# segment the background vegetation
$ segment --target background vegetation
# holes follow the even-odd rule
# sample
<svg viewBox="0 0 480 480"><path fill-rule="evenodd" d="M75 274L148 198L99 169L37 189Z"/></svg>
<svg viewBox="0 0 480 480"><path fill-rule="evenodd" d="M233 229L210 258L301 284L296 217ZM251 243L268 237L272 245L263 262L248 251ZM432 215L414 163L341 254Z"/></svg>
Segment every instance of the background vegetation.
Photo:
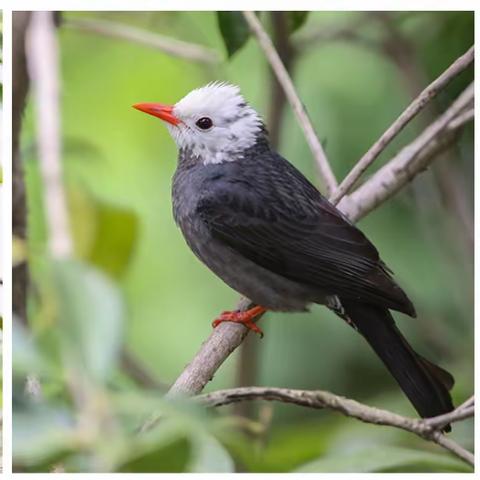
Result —
<svg viewBox="0 0 480 480"><path fill-rule="evenodd" d="M247 40L239 19L222 18L230 59L215 12L71 13L62 14L58 30L61 52L63 162L77 260L60 264L49 261L32 107L27 104L21 144L28 198L28 242L17 260L29 262L32 278L26 323L18 319L14 329L14 463L19 471L221 471L274 472L301 471L335 472L358 471L468 471L468 467L437 448L405 432L363 424L337 414L263 403L252 409L205 411L186 402L168 403L161 397L210 332L210 323L220 311L232 308L238 296L196 260L173 223L169 188L176 161L176 147L161 122L132 110L131 104L143 101L174 103L192 89L217 79L239 84L246 99L270 121L273 83L264 58L255 42ZM290 46L296 46L290 66L295 84L331 159L337 178L342 178L420 90L473 44L473 14L460 12L338 13L314 12L291 20ZM399 326L417 349L455 374L454 402L460 403L473 393L473 171L473 130L469 126L457 144L405 190L360 223L415 304L419 317L414 320L397 314ZM233 354L208 386L207 391L235 385L244 368L255 384L327 390L405 415L415 416L413 409L363 339L324 308L315 306L309 314L269 314L260 322L266 337L247 339L257 355L252 362L239 362L239 353ZM74 28L73 21L87 18L108 19L213 48L224 60L218 65L197 64L135 43L103 37ZM288 106L280 119L278 150L320 187L312 157ZM410 140L473 79L471 69L456 79L380 158L379 165ZM468 448L473 449L473 420L456 424L451 437ZM155 411L162 411L161 425L146 434L135 435L137 428ZM260 17L270 29L275 20L267 12ZM147 377L139 380L138 366Z"/></svg>

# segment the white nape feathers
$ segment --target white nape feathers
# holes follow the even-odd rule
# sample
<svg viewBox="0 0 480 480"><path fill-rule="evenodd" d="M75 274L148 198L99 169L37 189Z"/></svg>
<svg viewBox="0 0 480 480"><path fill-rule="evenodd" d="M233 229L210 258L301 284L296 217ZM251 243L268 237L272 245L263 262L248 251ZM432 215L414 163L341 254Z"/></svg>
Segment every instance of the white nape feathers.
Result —
<svg viewBox="0 0 480 480"><path fill-rule="evenodd" d="M257 112L247 104L240 92L239 87L224 83L214 82L190 92L174 106L173 113L181 122L176 126L168 125L169 130L179 149L186 148L191 150L194 155L200 157L204 164L236 160L242 156L242 152L254 145L259 134L263 128L263 121Z"/></svg>

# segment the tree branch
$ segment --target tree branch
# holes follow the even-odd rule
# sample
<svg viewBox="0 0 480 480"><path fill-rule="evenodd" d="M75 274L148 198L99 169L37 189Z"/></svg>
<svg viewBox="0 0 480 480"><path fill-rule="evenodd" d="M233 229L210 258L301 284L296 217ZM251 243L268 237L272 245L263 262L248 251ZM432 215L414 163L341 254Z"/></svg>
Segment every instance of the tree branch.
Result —
<svg viewBox="0 0 480 480"><path fill-rule="evenodd" d="M241 388L221 390L211 393L198 396L194 399L205 406L216 407L242 401L261 400L276 401L293 404L316 409L329 409L370 424L390 426L413 433L422 438L436 443L449 451L470 465L474 466L474 458L473 454L442 434L440 430L446 423L450 423L473 417L474 413L474 407L458 408L449 414L427 419L415 419L398 415L392 412L368 406L353 400L324 391L313 391L266 387L245 387Z"/></svg>
<svg viewBox="0 0 480 480"><path fill-rule="evenodd" d="M303 104L298 95L292 81L275 48L271 40L258 19L254 13L246 11L243 14L253 34L256 38L278 80L281 85L303 131L308 144L312 152L328 193L333 192L337 186L337 181L321 144L317 136Z"/></svg>
<svg viewBox="0 0 480 480"><path fill-rule="evenodd" d="M224 322L219 325L213 330L208 338L202 345L199 351L195 356L191 363L187 365L170 389L167 395L172 396L178 394L193 395L201 392L206 384L211 380L218 369L228 357L242 342L250 331L242 325L231 322ZM247 298L241 298L236 308L243 311L254 306Z"/></svg>
<svg viewBox="0 0 480 480"><path fill-rule="evenodd" d="M66 200L62 176L59 101L59 83L58 46L52 12L33 12L26 38L27 62L35 103L37 119L37 130L40 168L44 187L45 209L47 219L49 239L48 244L52 257L63 258L70 256L72 249L72 240L70 234Z"/></svg>
<svg viewBox="0 0 480 480"><path fill-rule="evenodd" d="M338 206L352 221L356 221L390 198L414 178L418 174L425 169L438 153L454 140L454 134L460 127L464 125L466 120L474 118L469 114L470 110L465 111L473 101L474 95L474 88L472 83L453 103L448 109L429 126L411 143L404 148L384 166L380 169L366 182L348 197L344 197Z"/></svg>
<svg viewBox="0 0 480 480"><path fill-rule="evenodd" d="M418 113L444 88L449 84L451 80L457 76L462 72L473 62L474 56L474 47L471 47L465 54L460 57L446 70L426 88L419 95L404 111L364 155L356 164L340 185L331 198L332 203L336 205L345 194L349 192L355 183L363 173L389 144Z"/></svg>
<svg viewBox="0 0 480 480"><path fill-rule="evenodd" d="M22 119L29 87L29 81L26 62L25 47L25 35L30 19L30 12L12 12L12 234L17 241L25 242L27 235L26 193L25 189L24 174L20 149L20 138ZM13 266L12 294L13 311L22 322L26 322L26 302L29 279L28 265L25 260Z"/></svg>
<svg viewBox="0 0 480 480"><path fill-rule="evenodd" d="M93 19L69 19L63 23L66 27L82 31L94 33L104 36L121 39L136 43L159 50L169 55L182 58L191 61L213 65L220 63L220 56L213 50L203 46L186 42L176 39L164 36L151 32L127 25L110 21Z"/></svg>

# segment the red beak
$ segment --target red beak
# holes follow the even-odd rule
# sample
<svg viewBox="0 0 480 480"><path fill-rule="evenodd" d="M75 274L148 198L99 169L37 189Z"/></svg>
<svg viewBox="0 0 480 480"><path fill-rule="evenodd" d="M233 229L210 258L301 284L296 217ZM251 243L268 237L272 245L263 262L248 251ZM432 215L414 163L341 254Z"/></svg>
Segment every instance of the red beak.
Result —
<svg viewBox="0 0 480 480"><path fill-rule="evenodd" d="M133 109L134 108L148 114L152 115L161 119L173 125L178 125L181 121L172 113L173 109L173 106L160 104L156 103L138 103L133 105Z"/></svg>

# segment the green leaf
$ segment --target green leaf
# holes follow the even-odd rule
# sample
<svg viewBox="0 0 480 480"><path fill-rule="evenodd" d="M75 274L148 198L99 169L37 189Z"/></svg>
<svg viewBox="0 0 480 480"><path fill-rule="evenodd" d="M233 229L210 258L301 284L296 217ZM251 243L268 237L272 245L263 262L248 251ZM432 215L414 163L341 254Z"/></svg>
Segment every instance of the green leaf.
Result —
<svg viewBox="0 0 480 480"><path fill-rule="evenodd" d="M302 422L277 428L271 432L267 445L261 449L252 451L252 437L244 433L225 431L221 439L227 444L229 450L248 472L288 472L318 457L328 450L330 442L335 433L335 423L331 417L324 417L321 422Z"/></svg>
<svg viewBox="0 0 480 480"><path fill-rule="evenodd" d="M309 11L291 11L287 13L286 11L288 24L289 32L293 33L304 25L308 17Z"/></svg>
<svg viewBox="0 0 480 480"><path fill-rule="evenodd" d="M193 438L193 460L189 466L189 472L196 473L230 473L234 472L234 463L230 455L224 447L211 435L205 433L197 435Z"/></svg>
<svg viewBox="0 0 480 480"><path fill-rule="evenodd" d="M87 260L114 278L120 278L129 264L138 236L138 223L137 216L131 211L106 203L99 201L78 188L72 187L68 190L71 215L75 220L72 224L75 242L76 253L83 259Z"/></svg>
<svg viewBox="0 0 480 480"><path fill-rule="evenodd" d="M26 409L17 406L13 414L13 430L12 449L14 462L23 466L31 466L44 463L48 460L56 459L70 451L74 450L76 443L74 424L74 420L70 412L60 405L52 405L48 406L39 405Z"/></svg>
<svg viewBox="0 0 480 480"><path fill-rule="evenodd" d="M150 449L140 453L120 467L118 471L122 472L141 473L180 473L184 472L190 455L190 444L187 438L180 437L164 443L155 448Z"/></svg>
<svg viewBox="0 0 480 480"><path fill-rule="evenodd" d="M247 41L250 35L250 30L241 12L230 11L232 12L224 11L219 11L217 14L217 21L227 52L229 59L241 48L242 48Z"/></svg>
<svg viewBox="0 0 480 480"><path fill-rule="evenodd" d="M454 458L447 453L441 454L399 447L382 445L359 450L349 454L344 452L338 454L325 456L302 466L296 472L308 473L315 472L326 472L330 473L341 472L415 472L469 472L473 471L463 462Z"/></svg>
<svg viewBox="0 0 480 480"><path fill-rule="evenodd" d="M29 332L18 320L13 320L12 337L12 369L14 376L22 378L29 374L41 374L47 372L49 369L45 358L38 350Z"/></svg>
<svg viewBox="0 0 480 480"><path fill-rule="evenodd" d="M90 379L101 383L106 381L111 374L119 356L122 340L124 324L124 307L121 295L117 287L101 272L83 263L76 261L67 260L54 262L53 269L57 296L59 320L59 332L64 345L64 350L81 372L86 374Z"/></svg>
<svg viewBox="0 0 480 480"><path fill-rule="evenodd" d="M129 443L121 454L119 465L116 470L122 472L149 473L160 472L167 472L174 473L185 472L191 457L192 447L188 430L181 420L182 417L175 417L163 416L156 426L151 429L136 435ZM164 405L160 399L160 407Z"/></svg>

